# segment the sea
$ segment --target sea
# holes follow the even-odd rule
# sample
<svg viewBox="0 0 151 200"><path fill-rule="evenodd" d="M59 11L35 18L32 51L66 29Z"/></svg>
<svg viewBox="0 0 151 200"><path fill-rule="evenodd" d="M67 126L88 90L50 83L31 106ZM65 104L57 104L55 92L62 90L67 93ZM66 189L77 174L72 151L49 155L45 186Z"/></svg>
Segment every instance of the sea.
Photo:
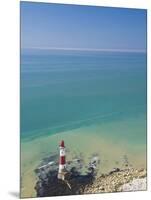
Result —
<svg viewBox="0 0 151 200"><path fill-rule="evenodd" d="M36 196L34 188L36 180L34 169L38 166L42 159L57 152L59 141L63 139L70 155L66 154L68 159L82 154L87 164L88 158L95 154L100 156L101 163L99 174L110 170L114 167L122 167L124 157L126 157L132 167L146 167L146 163L147 115L147 66L146 53L142 52L82 51L66 50L22 49L21 54L20 107L21 157L21 197L32 197Z"/></svg>

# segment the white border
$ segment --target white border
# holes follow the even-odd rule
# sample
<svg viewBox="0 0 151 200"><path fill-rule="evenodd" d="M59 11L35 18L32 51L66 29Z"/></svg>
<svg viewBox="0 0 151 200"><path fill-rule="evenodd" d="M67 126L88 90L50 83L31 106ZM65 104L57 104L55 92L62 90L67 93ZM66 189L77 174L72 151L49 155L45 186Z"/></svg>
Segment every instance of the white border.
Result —
<svg viewBox="0 0 151 200"><path fill-rule="evenodd" d="M95 5L115 7L119 7L136 8L148 8L149 4L149 0L31 0L34 2L45 2L60 3L69 4L86 5ZM24 0L27 1L31 1L29 0Z"/></svg>
<svg viewBox="0 0 151 200"><path fill-rule="evenodd" d="M19 102L19 54L20 56L19 47L19 0L2 0L0 7L0 65L0 199L7 200L16 199L15 194L19 193L19 106L18 108ZM150 107L151 97L150 87L151 81L151 63L150 59L151 45L151 4L150 0L51 0L41 0L40 2L68 3L71 4L96 5L119 7L136 8L148 8L148 37L148 59L148 152L151 152L151 137L149 134L151 131L151 126L149 123L151 119L151 105ZM115 200L120 199L148 199L150 192L131 192L127 193L118 193L110 194L90 195L74 196L62 197L57 197L59 199L78 199L79 197L84 200L85 199L98 199L103 198L104 200L109 199ZM151 177L151 159L149 159L150 153L148 153L148 177ZM151 192L151 183L149 178L148 189ZM52 200L56 198L55 197L51 197ZM36 0L37 3L40 0ZM50 198L42 198L44 199L48 199Z"/></svg>

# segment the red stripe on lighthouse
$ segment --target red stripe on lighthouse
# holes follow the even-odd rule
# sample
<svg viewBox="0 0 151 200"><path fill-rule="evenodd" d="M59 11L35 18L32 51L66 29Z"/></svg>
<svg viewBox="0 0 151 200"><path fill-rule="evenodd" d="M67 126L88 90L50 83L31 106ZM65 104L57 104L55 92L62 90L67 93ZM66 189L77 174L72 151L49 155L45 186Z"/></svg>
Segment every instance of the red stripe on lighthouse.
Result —
<svg viewBox="0 0 151 200"><path fill-rule="evenodd" d="M60 164L63 165L65 164L65 156L61 156L60 159Z"/></svg>
<svg viewBox="0 0 151 200"><path fill-rule="evenodd" d="M66 147L64 145L64 141L62 140L60 143L60 147Z"/></svg>

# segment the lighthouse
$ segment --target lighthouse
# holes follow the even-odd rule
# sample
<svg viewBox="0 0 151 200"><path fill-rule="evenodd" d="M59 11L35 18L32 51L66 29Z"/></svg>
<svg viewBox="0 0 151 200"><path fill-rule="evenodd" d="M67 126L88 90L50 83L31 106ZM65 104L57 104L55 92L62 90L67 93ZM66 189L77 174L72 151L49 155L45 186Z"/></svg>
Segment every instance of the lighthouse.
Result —
<svg viewBox="0 0 151 200"><path fill-rule="evenodd" d="M58 175L58 179L60 179L64 180L65 178L65 174L67 173L66 166L65 150L65 147L63 139L60 143L59 148L60 153L59 160L59 166Z"/></svg>

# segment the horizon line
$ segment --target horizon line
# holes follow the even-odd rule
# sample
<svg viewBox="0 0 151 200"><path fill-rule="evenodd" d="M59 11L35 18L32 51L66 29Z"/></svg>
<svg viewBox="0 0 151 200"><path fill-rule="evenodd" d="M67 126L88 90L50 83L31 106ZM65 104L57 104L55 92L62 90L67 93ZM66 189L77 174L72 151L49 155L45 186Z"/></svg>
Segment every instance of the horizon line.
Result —
<svg viewBox="0 0 151 200"><path fill-rule="evenodd" d="M136 52L140 53L138 52L143 53L143 52L146 53L147 51L147 49L111 49L95 48L76 48L72 47L74 48L68 47L70 48L56 47L24 47L20 49L22 50L26 49L41 50L56 50L71 51L89 51L104 52Z"/></svg>

